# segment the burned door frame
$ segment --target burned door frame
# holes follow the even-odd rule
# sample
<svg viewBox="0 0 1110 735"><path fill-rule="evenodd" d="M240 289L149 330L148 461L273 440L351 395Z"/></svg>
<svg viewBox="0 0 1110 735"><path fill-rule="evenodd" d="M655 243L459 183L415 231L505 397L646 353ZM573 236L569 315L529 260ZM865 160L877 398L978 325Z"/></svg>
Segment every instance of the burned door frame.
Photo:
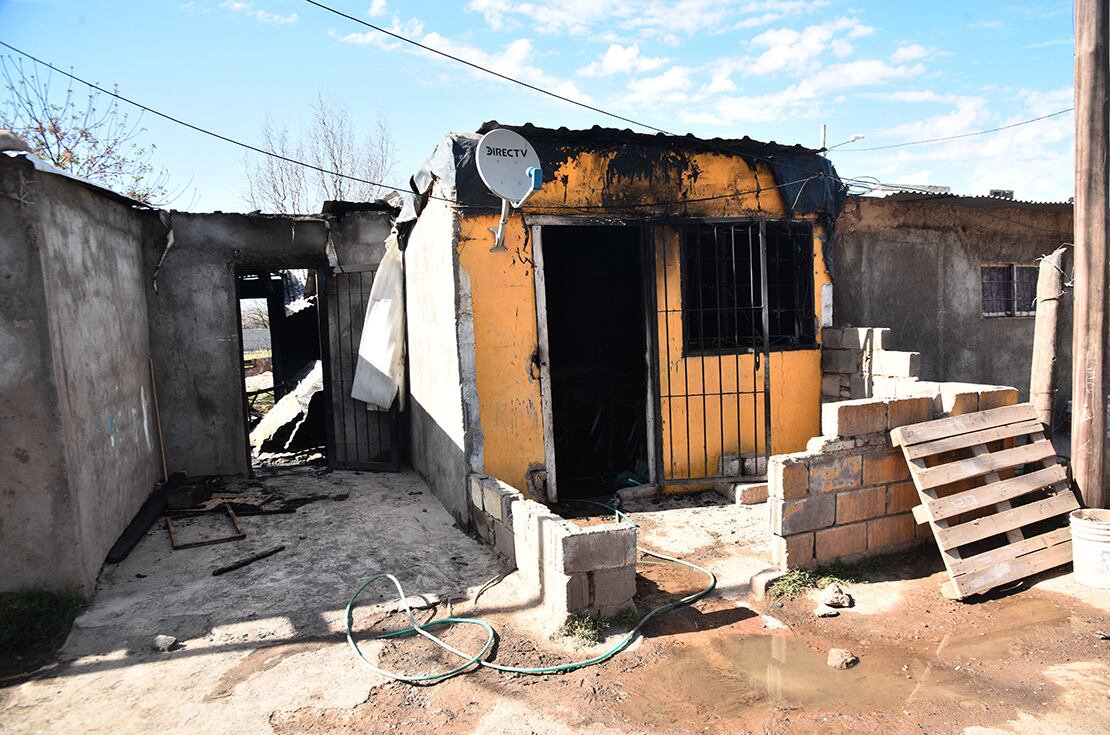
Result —
<svg viewBox="0 0 1110 735"><path fill-rule="evenodd" d="M641 254L645 276L655 268L650 261L649 241L650 227L644 220L618 220L594 217L535 215L525 215L525 223L528 228L533 248L534 282L537 324L537 348L533 356L533 364L538 367L540 386L547 501L554 502L558 501L550 369L546 285L543 254L543 227L575 226L634 227L641 231ZM647 486L653 486L656 478L656 456L655 423L657 395L655 373L656 365L650 353L643 357L646 361L645 402L647 438L646 446L649 475ZM651 353L657 352L651 319L653 315L650 302L645 301L646 349ZM650 278L643 279L643 299L649 296L648 282Z"/></svg>
<svg viewBox="0 0 1110 735"><path fill-rule="evenodd" d="M329 269L320 266L319 262L313 258L302 262L297 261L268 265L264 264L236 265L233 270L235 309L235 316L237 327L237 335L239 375L239 388L242 399L240 407L244 438L243 447L248 476L254 476L250 438L249 406L245 392L246 375L242 357L244 350L243 342L241 277L253 275L271 275L280 271L301 269L313 271L316 276L319 295L319 285L327 276ZM317 311L317 322L320 359L324 362L327 348L325 338L325 332L327 328L326 316L318 296ZM324 363L324 399L327 427L331 427L332 385ZM326 451L329 457L333 450L333 443L328 435ZM275 384L275 402L281 398ZM271 331L271 341L273 338L272 327L268 327Z"/></svg>
<svg viewBox="0 0 1110 735"><path fill-rule="evenodd" d="M742 463L735 474L724 474L721 470L698 477L668 477L664 466L662 406L663 389L660 356L660 336L658 296L657 238L665 228L672 228L678 240L680 290L684 281L682 236L684 227L696 225L732 225L759 224L759 276L762 343L747 350L729 351L729 355L753 354L753 371L762 377L761 397L763 406L762 455L768 459L772 452L771 354L796 349L815 349L810 344L793 347L771 346L767 223L796 224L812 228L812 222L753 216L727 217L667 217L623 219L583 216L524 215L533 244L534 280L537 320L537 348L534 358L539 370L548 501L557 501L557 479L555 466L547 324L546 287L543 256L543 226L634 226L641 230L644 268L643 289L648 356L646 418L649 434L648 446L649 476L647 486L686 485L744 479ZM739 391L739 369L737 369L738 395L745 392ZM737 454L742 454L738 435ZM811 266L805 271L813 278ZM665 266L666 248L663 252Z"/></svg>

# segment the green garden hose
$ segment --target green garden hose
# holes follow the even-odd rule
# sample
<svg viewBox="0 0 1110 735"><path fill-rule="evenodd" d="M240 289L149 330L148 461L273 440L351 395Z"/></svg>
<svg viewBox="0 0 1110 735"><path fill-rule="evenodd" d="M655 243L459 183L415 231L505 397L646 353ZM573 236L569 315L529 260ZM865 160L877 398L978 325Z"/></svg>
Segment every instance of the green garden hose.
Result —
<svg viewBox="0 0 1110 735"><path fill-rule="evenodd" d="M710 581L704 589L652 609L611 649L590 659L569 663L543 667L518 667L501 665L484 660L494 645L497 635L493 627L484 621L472 618L448 617L424 623L417 622L400 582L392 574L379 574L364 582L354 593L347 605L345 618L346 638L358 659L371 670L387 678L410 683L433 682L448 678L465 671L476 665L508 673L540 675L565 672L605 662L628 647L645 624L656 615L693 603L711 592L716 587L717 579L711 571L690 562L646 549L641 549L642 554L682 565L706 575ZM371 585L382 579L389 579L394 585L409 622L409 627L375 636L376 640L392 639L418 634L430 640L438 646L463 660L461 664L447 671L409 675L384 670L370 662L362 653L352 634L353 609L359 596ZM474 625L483 628L487 634L486 642L477 654L472 655L456 648L430 633L427 629L453 624ZM606 504L594 501L581 500L573 502L597 505L615 513L619 520L638 527L626 514Z"/></svg>

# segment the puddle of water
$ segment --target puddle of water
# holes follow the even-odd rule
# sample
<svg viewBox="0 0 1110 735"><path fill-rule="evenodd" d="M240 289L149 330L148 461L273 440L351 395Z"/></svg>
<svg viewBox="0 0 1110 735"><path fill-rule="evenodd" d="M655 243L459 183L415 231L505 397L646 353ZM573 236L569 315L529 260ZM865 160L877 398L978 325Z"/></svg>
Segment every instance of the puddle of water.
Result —
<svg viewBox="0 0 1110 735"><path fill-rule="evenodd" d="M1070 624L1071 615L1067 609L1043 600L1018 598L999 601L990 608L990 619L985 623L980 623L973 629L947 638L937 650L938 655L944 658L1000 659L1008 656L1012 645L1018 638L1035 632L1033 628L1056 627Z"/></svg>
<svg viewBox="0 0 1110 735"><path fill-rule="evenodd" d="M967 707L979 703L966 678L947 670L937 671L903 653L871 649L861 653L861 663L848 670L833 670L826 665L827 651L814 651L792 636L776 635L741 636L724 634L673 649L626 687L630 695L621 705L626 715L654 724L682 721L724 726L723 722L752 716L753 706L764 712L766 706L860 712L899 711L910 701L942 698L954 700Z"/></svg>

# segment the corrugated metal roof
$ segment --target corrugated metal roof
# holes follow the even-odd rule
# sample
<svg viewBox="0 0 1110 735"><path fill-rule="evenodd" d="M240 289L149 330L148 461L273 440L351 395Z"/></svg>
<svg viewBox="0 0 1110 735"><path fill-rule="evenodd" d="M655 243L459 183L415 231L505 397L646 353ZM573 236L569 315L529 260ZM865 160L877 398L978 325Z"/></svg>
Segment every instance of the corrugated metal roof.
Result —
<svg viewBox="0 0 1110 735"><path fill-rule="evenodd" d="M965 206L979 208L998 208L1033 209L1045 211L1064 212L1071 212L1073 205L1069 202L1054 202L1030 201L981 195L933 194L905 192L899 192L881 198L890 201L933 203Z"/></svg>

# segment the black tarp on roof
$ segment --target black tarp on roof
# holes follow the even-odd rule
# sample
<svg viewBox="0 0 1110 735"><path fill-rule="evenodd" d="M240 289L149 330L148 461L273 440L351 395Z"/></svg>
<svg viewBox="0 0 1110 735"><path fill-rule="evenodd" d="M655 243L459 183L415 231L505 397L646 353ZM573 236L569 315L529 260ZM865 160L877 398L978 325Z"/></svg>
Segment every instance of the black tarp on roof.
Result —
<svg viewBox="0 0 1110 735"><path fill-rule="evenodd" d="M440 180L448 191L454 190L456 203L463 206L499 210L501 201L489 191L479 176L475 159L477 143L481 135L493 129L504 128L518 132L534 146L543 164L545 182L554 179L555 163L587 150L621 150L627 154L613 160L632 174L638 166L646 174L656 170L661 158L677 166L690 165L686 153L713 153L741 157L753 168L760 162L768 165L781 192L788 218L798 215L820 215L829 233L824 249L828 268L832 274L831 252L832 228L843 206L847 191L830 161L814 150L797 145L760 142L747 137L736 139L703 139L688 134L682 136L640 133L627 129L593 127L589 129L545 128L532 125L513 126L491 121L484 124L473 134L450 134L413 175L409 181L415 196L407 197L398 221L403 230L418 217L435 180ZM620 213L622 206L614 191L610 199L601 203L611 205L614 214Z"/></svg>

